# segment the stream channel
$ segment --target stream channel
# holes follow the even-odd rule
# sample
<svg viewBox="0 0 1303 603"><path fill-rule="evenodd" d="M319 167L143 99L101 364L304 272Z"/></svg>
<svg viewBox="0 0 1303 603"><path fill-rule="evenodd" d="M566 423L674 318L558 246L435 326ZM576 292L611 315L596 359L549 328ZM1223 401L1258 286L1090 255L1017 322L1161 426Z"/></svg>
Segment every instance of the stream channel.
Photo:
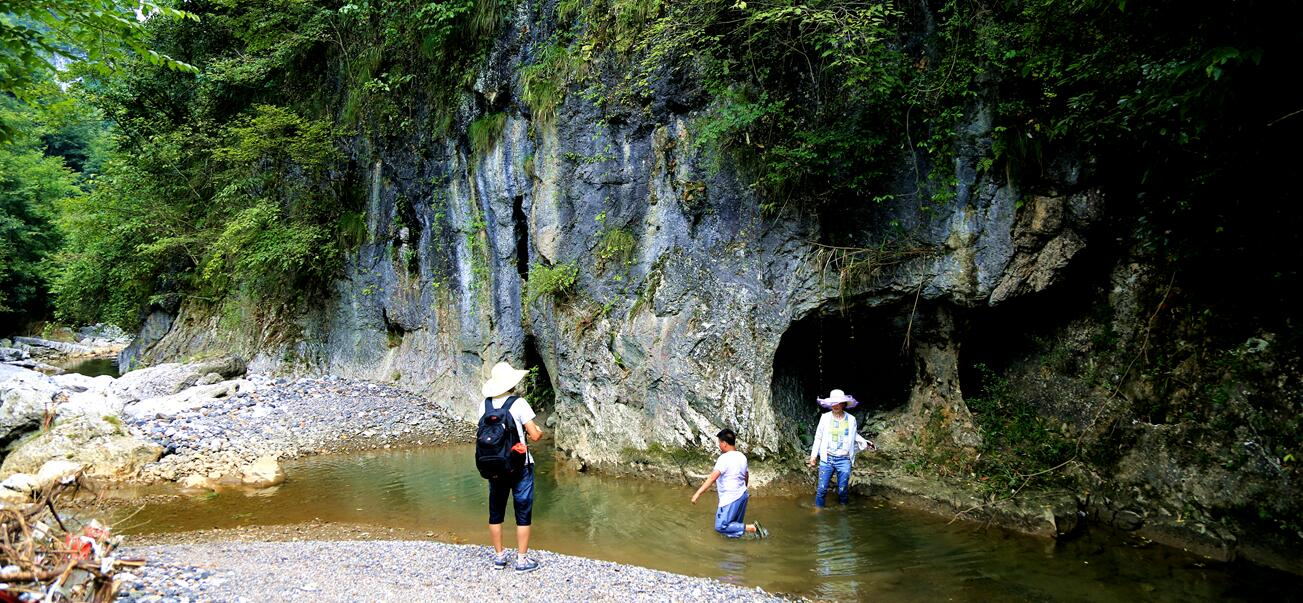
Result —
<svg viewBox="0 0 1303 603"><path fill-rule="evenodd" d="M534 548L705 577L781 593L824 599L926 601L946 600L1183 601L1292 599L1303 582L1298 577L1240 563L1220 564L1111 532L1097 531L1063 542L1041 540L896 508L874 498L853 498L850 505L816 512L809 497L754 494L748 508L747 521L758 519L773 531L770 539L758 541L729 541L711 531L716 498L711 491L695 506L689 503L692 487L577 472L540 454L536 483ZM470 448L460 446L318 456L284 463L288 482L260 493L232 490L147 505L126 522L126 533L156 533L325 521L434 532L438 539L487 545L485 483L474 470ZM515 542L510 505L505 533L508 546Z"/></svg>

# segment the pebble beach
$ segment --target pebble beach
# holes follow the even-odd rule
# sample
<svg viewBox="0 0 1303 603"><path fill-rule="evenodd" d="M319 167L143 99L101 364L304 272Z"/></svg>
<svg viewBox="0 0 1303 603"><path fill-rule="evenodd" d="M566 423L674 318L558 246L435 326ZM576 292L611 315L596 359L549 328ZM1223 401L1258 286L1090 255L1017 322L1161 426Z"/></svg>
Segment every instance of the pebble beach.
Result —
<svg viewBox="0 0 1303 603"><path fill-rule="evenodd" d="M124 582L117 601L151 603L290 601L467 601L506 600L515 602L558 601L787 601L760 589L738 587L716 580L686 576L644 568L541 551L530 552L541 562L541 569L525 574L492 568L490 547L423 541L303 541L299 542L222 542L138 547L123 554L145 558L149 563L132 574L119 577Z"/></svg>

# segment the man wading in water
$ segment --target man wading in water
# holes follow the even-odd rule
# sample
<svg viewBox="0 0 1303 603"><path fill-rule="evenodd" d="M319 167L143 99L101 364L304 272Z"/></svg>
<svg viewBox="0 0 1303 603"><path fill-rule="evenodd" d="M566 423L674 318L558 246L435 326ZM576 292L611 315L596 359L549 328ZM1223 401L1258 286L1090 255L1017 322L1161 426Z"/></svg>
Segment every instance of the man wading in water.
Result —
<svg viewBox="0 0 1303 603"><path fill-rule="evenodd" d="M725 428L717 434L719 450L723 453L716 462L714 469L692 497L691 502L696 505L698 499L712 484L718 481L717 490L719 499L715 522L715 530L731 538L739 538L745 533L753 534L758 538L768 538L768 531L757 522L750 524L742 524L748 500L749 469L746 456L735 449L736 435L732 430Z"/></svg>
<svg viewBox="0 0 1303 603"><path fill-rule="evenodd" d="M531 529L534 494L534 461L525 444L527 433L529 442L538 442L544 435L533 419L536 415L526 400L514 395L516 386L528 371L514 369L509 363L501 362L493 367L490 378L482 387L482 394L485 398L476 438L476 465L480 472L489 482L489 530L495 553L493 564L496 569L506 569L511 552L502 546L502 527L508 494L513 495L517 541L516 571L523 573L538 570L539 562L526 556Z"/></svg>

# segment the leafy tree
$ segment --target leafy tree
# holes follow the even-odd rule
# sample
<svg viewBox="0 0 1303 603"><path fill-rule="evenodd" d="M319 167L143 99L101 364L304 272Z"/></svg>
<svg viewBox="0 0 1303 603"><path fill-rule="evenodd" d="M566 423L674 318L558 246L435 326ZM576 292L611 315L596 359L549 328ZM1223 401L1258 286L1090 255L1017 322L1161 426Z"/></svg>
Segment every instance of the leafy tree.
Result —
<svg viewBox="0 0 1303 603"><path fill-rule="evenodd" d="M0 9L0 94L8 93L23 99L28 98L36 85L60 76L62 71L71 67L74 74L90 74L105 78L133 57L140 57L153 64L180 71L195 72L193 66L156 51L150 47L145 22L157 18L198 20L194 14L151 0L135 0L128 4L117 0L8 0ZM17 134L12 126L0 121L0 144Z"/></svg>
<svg viewBox="0 0 1303 603"><path fill-rule="evenodd" d="M48 128L32 110L13 99L0 97L0 120L21 125L24 137L0 146L0 317L9 322L25 317L41 317L48 309L46 274L44 262L59 246L61 239L54 224L56 205L60 200L80 194L75 174L65 167L62 159L45 155L41 136Z"/></svg>

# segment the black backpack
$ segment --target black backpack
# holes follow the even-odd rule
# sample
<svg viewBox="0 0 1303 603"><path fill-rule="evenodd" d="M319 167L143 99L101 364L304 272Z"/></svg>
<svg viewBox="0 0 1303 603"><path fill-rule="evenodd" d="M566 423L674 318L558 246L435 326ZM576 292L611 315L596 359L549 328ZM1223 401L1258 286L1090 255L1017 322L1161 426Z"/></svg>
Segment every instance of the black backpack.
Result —
<svg viewBox="0 0 1303 603"><path fill-rule="evenodd" d="M476 435L475 458L477 469L483 478L494 480L518 477L525 467L526 455L511 450L520 440L515 421L509 411L517 396L510 396L500 409L493 409L492 398L486 398L484 413L479 422Z"/></svg>

